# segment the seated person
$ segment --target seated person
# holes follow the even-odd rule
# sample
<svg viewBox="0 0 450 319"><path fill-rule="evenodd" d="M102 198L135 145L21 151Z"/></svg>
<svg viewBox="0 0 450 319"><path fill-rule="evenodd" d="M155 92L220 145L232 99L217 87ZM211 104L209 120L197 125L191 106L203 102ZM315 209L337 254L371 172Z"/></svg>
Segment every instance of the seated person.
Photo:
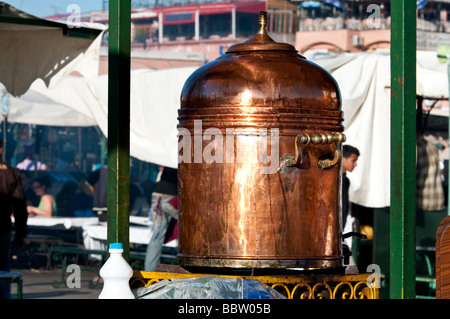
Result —
<svg viewBox="0 0 450 319"><path fill-rule="evenodd" d="M30 217L51 217L57 215L57 207L55 199L51 194L47 193L48 188L50 188L51 184L50 179L46 176L40 176L35 179L32 184L33 189L36 194L40 197L40 201L38 207L32 206L27 206L27 210Z"/></svg>
<svg viewBox="0 0 450 319"><path fill-rule="evenodd" d="M77 191L71 201L71 206L74 212L75 217L94 217L98 216L93 212L93 196L90 188L85 179L80 181Z"/></svg>

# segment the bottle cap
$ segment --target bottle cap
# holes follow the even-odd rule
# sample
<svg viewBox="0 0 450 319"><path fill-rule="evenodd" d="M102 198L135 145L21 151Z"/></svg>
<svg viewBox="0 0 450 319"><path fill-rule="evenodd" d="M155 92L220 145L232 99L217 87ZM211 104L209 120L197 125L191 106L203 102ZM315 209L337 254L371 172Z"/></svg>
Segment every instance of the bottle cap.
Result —
<svg viewBox="0 0 450 319"><path fill-rule="evenodd" d="M123 247L122 243L110 243L109 248L112 249L123 249Z"/></svg>

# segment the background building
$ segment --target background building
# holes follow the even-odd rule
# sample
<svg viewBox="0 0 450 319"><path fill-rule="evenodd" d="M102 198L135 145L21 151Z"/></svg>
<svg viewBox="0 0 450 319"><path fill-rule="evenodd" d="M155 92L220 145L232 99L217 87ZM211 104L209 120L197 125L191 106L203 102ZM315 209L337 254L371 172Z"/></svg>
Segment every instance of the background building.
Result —
<svg viewBox="0 0 450 319"><path fill-rule="evenodd" d="M205 59L209 61L224 53L229 46L244 41L256 31L259 11L266 10L269 16L268 32L277 41L292 43L302 53L308 50L329 50L339 52L352 52L374 50L390 47L390 1L382 0L251 0L235 1L168 0L132 0L132 32L133 50L183 52L204 54ZM450 43L450 26L447 22L450 5L449 0L421 0L417 6L417 49L436 49L438 43ZM84 13L81 20L108 24L107 10ZM65 20L68 14L47 17L54 20ZM107 9L108 1L104 1L104 8ZM178 62L182 55L177 55Z"/></svg>

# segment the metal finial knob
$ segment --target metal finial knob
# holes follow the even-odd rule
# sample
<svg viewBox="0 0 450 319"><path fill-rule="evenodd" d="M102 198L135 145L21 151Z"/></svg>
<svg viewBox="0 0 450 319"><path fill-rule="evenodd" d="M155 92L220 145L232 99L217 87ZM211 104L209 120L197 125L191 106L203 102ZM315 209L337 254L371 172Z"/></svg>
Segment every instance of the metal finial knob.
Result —
<svg viewBox="0 0 450 319"><path fill-rule="evenodd" d="M265 11L261 11L260 14L259 19L259 23L260 29L258 33L261 34L267 34L266 28L267 26L267 12Z"/></svg>

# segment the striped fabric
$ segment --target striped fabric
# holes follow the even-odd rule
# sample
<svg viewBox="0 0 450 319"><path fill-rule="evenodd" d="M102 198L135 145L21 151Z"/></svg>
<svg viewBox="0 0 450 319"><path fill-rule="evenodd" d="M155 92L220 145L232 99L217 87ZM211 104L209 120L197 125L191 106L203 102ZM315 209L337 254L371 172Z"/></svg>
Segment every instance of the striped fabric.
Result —
<svg viewBox="0 0 450 319"><path fill-rule="evenodd" d="M417 177L416 189L417 207L423 210L431 211L436 210L440 210L444 208L444 192L442 184L442 177L439 162L439 155L438 150L435 145L427 141L422 137L418 137L417 144Z"/></svg>

